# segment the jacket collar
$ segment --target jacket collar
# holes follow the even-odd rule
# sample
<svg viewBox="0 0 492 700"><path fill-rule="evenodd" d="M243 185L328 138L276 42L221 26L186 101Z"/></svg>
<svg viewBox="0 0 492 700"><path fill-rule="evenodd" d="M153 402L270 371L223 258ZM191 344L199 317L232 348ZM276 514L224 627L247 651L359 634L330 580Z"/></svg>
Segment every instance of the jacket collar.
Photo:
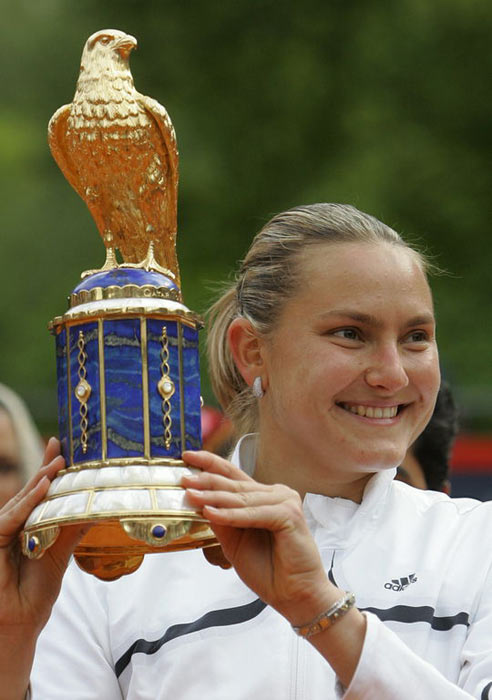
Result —
<svg viewBox="0 0 492 700"><path fill-rule="evenodd" d="M322 495L310 493L306 494L303 505L307 521L314 534L320 527L323 531L323 543L327 546L345 548L374 526L382 513L396 473L396 469L386 469L373 475L368 482L364 490L362 502L358 504L343 498L334 498ZM240 439L233 452L231 461L249 475L253 475L256 461L257 447L257 434L247 434Z"/></svg>

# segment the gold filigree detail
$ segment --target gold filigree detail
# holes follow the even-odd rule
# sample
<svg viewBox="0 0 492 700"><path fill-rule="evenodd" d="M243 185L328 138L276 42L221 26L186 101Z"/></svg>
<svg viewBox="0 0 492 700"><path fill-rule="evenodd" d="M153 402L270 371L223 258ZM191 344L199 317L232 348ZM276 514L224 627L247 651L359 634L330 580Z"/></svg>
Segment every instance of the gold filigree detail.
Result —
<svg viewBox="0 0 492 700"><path fill-rule="evenodd" d="M102 319L98 319L98 329L97 333L98 349L99 371L99 390L100 412L101 440L101 456L104 461L107 457L107 432L106 409L106 393L105 370L104 332L104 322Z"/></svg>
<svg viewBox="0 0 492 700"><path fill-rule="evenodd" d="M41 522L39 521L22 532L25 533L38 535L40 531L68 524L73 524L89 522L96 524L122 518L129 518L130 514L134 518L146 517L160 518L165 517L171 519L187 519L201 523L208 523L207 519L198 512L194 511L181 510L170 511L165 509L157 514L152 509L135 509L134 511L126 510L102 511L92 512L88 515L86 512L52 517ZM107 549L111 549L111 544L107 543ZM40 542L39 551L44 545Z"/></svg>
<svg viewBox="0 0 492 700"><path fill-rule="evenodd" d="M181 302L181 294L178 288L158 287L151 285L144 285L140 286L133 284L129 284L122 286L113 285L106 287L95 287L89 290L81 290L70 295L69 303L71 308L86 303L108 299L148 298L167 299L173 301Z"/></svg>
<svg viewBox="0 0 492 700"><path fill-rule="evenodd" d="M192 524L190 520L180 520L174 519L170 520L162 519L146 519L142 518L137 520L127 520L121 519L121 524L126 533L134 539L143 541L153 547L161 547L166 545L173 541L186 535L190 530Z"/></svg>
<svg viewBox="0 0 492 700"><path fill-rule="evenodd" d="M62 316L55 317L48 325L49 330L56 333L57 326L67 323L83 322L97 318L111 319L126 318L138 318L143 315L148 315L154 318L161 317L168 321L179 321L194 329L202 328L204 324L203 319L197 314L182 306L178 308L159 304L148 304L130 305L128 301L122 300L122 305L117 307L110 305L110 299L107 306L100 304L89 307L72 309Z"/></svg>
<svg viewBox="0 0 492 700"><path fill-rule="evenodd" d="M85 454L88 448L88 421L87 417L88 411L87 403L92 391L92 389L86 378L87 372L85 364L87 360L87 354L85 351L85 343L83 331L79 331L78 342L77 344L79 349L78 358L79 365L78 372L79 381L74 391L76 397L80 404L79 410L80 416L81 441L82 451Z"/></svg>
<svg viewBox="0 0 492 700"><path fill-rule="evenodd" d="M59 533L60 528L56 524L50 527L36 528L35 525L22 533L22 550L24 555L31 559L34 559L42 557L46 549L50 547L56 539ZM37 534L32 534L34 532Z"/></svg>
<svg viewBox="0 0 492 700"><path fill-rule="evenodd" d="M169 357L168 339L166 326L163 325L161 337L161 349L160 353L161 363L161 378L158 383L157 387L162 399L163 426L164 428L164 441L166 449L169 450L171 444L172 436L171 427L172 429L171 406L170 400L175 392L175 386L170 376Z"/></svg>
<svg viewBox="0 0 492 700"><path fill-rule="evenodd" d="M147 328L147 322L145 317L140 318L140 335L142 378L142 398L143 402L142 409L143 413L144 445L144 458L150 458L151 454L151 441L150 418L149 382L148 379L148 351Z"/></svg>
<svg viewBox="0 0 492 700"><path fill-rule="evenodd" d="M189 467L186 463L179 459L164 457L153 458L135 457L129 458L113 458L91 461L77 463L76 465L71 465L64 469L56 473L60 476L72 472L78 472L87 469L98 469L107 467L124 466L149 466L172 467Z"/></svg>
<svg viewBox="0 0 492 700"><path fill-rule="evenodd" d="M86 511L90 513L94 494L108 492L141 491L149 491L153 489L157 491L182 491L182 487L178 484L161 485L159 484L128 484L122 485L92 486L91 487L85 486L75 489L59 490L54 494L46 496L43 502L48 502L63 499L69 496L76 495L83 493L88 493L92 497L87 504ZM160 510L153 503L151 510Z"/></svg>
<svg viewBox="0 0 492 700"><path fill-rule="evenodd" d="M68 418L69 440L69 465L73 464L74 460L73 420L72 411L72 381L70 338L70 331L68 327L65 329L66 333L66 345L67 363L66 367L67 389Z"/></svg>
<svg viewBox="0 0 492 700"><path fill-rule="evenodd" d="M183 350L185 346L185 341L182 323L177 323L178 349L179 384L180 396L180 431L181 453L186 449L186 427L185 416L184 393L184 373Z"/></svg>

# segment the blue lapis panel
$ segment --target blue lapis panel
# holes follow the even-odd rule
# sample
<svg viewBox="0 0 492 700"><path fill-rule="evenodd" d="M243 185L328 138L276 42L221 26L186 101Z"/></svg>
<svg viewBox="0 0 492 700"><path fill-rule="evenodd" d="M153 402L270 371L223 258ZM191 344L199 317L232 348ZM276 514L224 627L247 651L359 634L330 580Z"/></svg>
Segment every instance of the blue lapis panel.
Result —
<svg viewBox="0 0 492 700"><path fill-rule="evenodd" d="M185 437L186 449L196 450L201 448L201 398L200 377L199 356L198 331L183 324L183 345L182 349L183 359L184 407L186 419L185 422Z"/></svg>
<svg viewBox="0 0 492 700"><path fill-rule="evenodd" d="M106 396L107 454L108 458L121 458L137 456L143 456L144 444L142 372L140 319L123 318L121 319L104 321L104 351Z"/></svg>
<svg viewBox="0 0 492 700"><path fill-rule="evenodd" d="M182 450L181 441L179 353L176 321L149 319L147 323L148 349L148 370L151 446L151 457L161 457L180 458ZM161 355L162 345L161 338L164 325L167 331L169 359L168 357L169 374L175 386L175 391L170 400L171 408L171 429L172 437L170 447L166 449L164 441L163 408L163 401L157 387L162 376L161 365Z"/></svg>
<svg viewBox="0 0 492 700"><path fill-rule="evenodd" d="M69 447L68 403L67 382L67 360L66 337L66 330L64 328L55 336L56 350L57 391L58 407L58 415L59 437L61 443L62 453L68 464L70 458Z"/></svg>
<svg viewBox="0 0 492 700"><path fill-rule="evenodd" d="M116 286L121 287L132 284L138 286L148 285L165 288L172 290L178 291L177 285L170 279L166 276L158 272L135 268L130 268L118 267L104 271L99 271L86 277L74 288L73 293L77 293L83 290L90 290L97 287L106 288L112 286Z"/></svg>
<svg viewBox="0 0 492 700"><path fill-rule="evenodd" d="M96 460L101 458L101 431L98 344L98 326L96 321L69 327L70 347L70 364L72 425L73 463ZM87 452L83 452L81 440L81 425L80 402L76 399L75 391L81 374L78 341L80 332L83 333L85 358L82 363L86 370L85 378L91 388L91 393L87 402L87 419L88 423L87 432Z"/></svg>

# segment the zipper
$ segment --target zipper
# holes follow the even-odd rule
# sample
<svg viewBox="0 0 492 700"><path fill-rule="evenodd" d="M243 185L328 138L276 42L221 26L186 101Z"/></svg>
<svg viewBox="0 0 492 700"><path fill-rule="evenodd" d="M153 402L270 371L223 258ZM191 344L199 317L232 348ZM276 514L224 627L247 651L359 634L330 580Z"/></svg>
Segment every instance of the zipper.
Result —
<svg viewBox="0 0 492 700"><path fill-rule="evenodd" d="M292 680L292 686L291 700L302 700L305 696L305 685L306 645L306 641L295 634L293 642L293 649Z"/></svg>

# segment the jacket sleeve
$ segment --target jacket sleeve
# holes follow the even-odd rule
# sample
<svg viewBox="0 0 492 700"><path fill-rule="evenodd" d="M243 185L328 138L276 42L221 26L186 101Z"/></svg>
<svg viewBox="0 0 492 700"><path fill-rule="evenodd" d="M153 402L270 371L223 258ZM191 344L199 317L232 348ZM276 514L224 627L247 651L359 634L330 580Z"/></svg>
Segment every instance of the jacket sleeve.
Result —
<svg viewBox="0 0 492 700"><path fill-rule="evenodd" d="M413 700L417 698L432 700L440 699L453 700L492 700L492 590L489 584L473 622L470 626L462 654L462 663L457 684L450 682L434 667L415 653L376 617L370 613L365 613L367 620L367 631L362 653L356 671L348 688L338 696L346 700Z"/></svg>
<svg viewBox="0 0 492 700"><path fill-rule="evenodd" d="M104 590L98 586L84 586L84 576L77 569L76 564L72 562L65 576L61 592L48 622L38 639L34 665L31 677L31 700L65 700L70 697L79 700L122 700L122 694L115 673L111 650Z"/></svg>

